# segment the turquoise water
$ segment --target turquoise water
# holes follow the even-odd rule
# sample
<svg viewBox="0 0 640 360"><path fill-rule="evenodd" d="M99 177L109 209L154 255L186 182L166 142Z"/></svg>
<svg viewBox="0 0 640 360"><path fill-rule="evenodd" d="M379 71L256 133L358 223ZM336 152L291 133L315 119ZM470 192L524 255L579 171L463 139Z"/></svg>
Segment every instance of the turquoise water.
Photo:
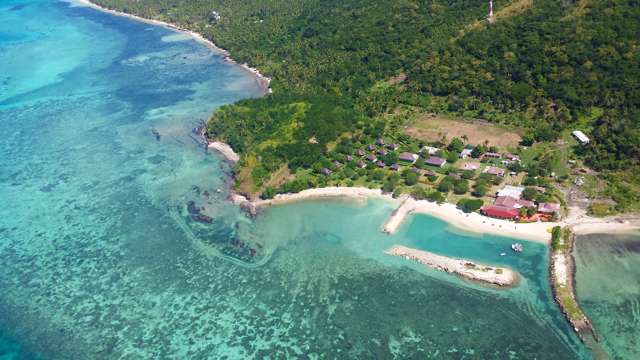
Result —
<svg viewBox="0 0 640 360"><path fill-rule="evenodd" d="M254 78L200 44L166 30L60 1L3 1L0 6L0 200L0 359L41 357L46 359L251 358L365 358L568 359L589 357L554 307L546 280L546 247L525 241L526 252L516 256L507 251L513 239L465 234L449 229L443 222L426 216L415 216L394 237L381 234L380 227L393 208L381 199L362 203L338 201L310 202L270 208L253 221L225 201L231 169L215 154L207 153L191 130L217 106L263 93ZM511 266L524 275L519 287L506 291L490 289L386 255L381 251L397 243L487 263Z"/></svg>
<svg viewBox="0 0 640 360"><path fill-rule="evenodd" d="M576 282L578 299L582 307L595 326L605 351L614 359L640 359L640 233L633 233L624 235L611 235L597 234L578 237L576 246L577 252L576 258L577 264Z"/></svg>

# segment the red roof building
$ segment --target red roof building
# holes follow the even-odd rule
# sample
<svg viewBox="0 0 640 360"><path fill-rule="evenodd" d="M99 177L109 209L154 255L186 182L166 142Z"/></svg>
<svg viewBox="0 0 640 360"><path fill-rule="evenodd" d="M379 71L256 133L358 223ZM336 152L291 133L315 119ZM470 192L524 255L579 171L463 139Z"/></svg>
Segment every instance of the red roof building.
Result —
<svg viewBox="0 0 640 360"><path fill-rule="evenodd" d="M481 210L483 215L491 217L501 219L508 219L512 220L519 217L519 213L518 209L501 206L493 205L484 206Z"/></svg>

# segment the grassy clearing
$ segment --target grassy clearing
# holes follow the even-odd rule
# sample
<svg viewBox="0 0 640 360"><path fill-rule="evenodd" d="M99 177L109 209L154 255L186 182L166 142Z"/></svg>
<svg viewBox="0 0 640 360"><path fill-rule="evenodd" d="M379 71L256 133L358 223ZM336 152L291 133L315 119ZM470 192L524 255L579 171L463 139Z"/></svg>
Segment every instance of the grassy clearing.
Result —
<svg viewBox="0 0 640 360"><path fill-rule="evenodd" d="M518 129L508 128L501 125L491 124L481 120L449 117L431 114L420 114L405 128L405 133L415 138L429 142L440 141L443 137L449 140L455 137L461 138L468 137L468 143L475 144L482 144L488 141L490 145L495 145L502 148L512 148L517 146L521 139L520 131Z"/></svg>

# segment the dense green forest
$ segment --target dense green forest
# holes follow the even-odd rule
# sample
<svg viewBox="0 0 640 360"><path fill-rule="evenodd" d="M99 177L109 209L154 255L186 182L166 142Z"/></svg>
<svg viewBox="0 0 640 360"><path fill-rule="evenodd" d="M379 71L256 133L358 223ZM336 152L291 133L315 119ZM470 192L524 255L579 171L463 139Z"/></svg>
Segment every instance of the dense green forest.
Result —
<svg viewBox="0 0 640 360"><path fill-rule="evenodd" d="M525 128L524 145L542 141L553 142L568 129L579 128L592 138L591 144L576 151L590 167L602 172L609 181L613 192L637 195L640 167L640 3L636 0L576 0L496 1L496 22L485 22L488 2L484 0L251 0L96 0L102 5L151 18L165 20L200 32L231 52L233 58L257 67L272 79L273 94L261 99L251 99L223 107L214 114L208 125L208 135L228 142L244 157L239 166L253 173L253 179L265 179L286 164L292 172L317 162L341 135L372 127L382 132L389 131L389 119L402 122L394 115L400 108L478 118ZM213 10L221 14L219 19L212 15ZM261 181L257 181L255 190L259 191Z"/></svg>

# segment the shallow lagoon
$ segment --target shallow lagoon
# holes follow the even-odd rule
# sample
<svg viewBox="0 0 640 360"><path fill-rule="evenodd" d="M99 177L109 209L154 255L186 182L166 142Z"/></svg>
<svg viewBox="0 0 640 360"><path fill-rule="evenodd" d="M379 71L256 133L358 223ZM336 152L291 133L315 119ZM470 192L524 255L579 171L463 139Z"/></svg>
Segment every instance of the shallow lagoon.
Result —
<svg viewBox="0 0 640 360"><path fill-rule="evenodd" d="M578 299L583 309L596 328L599 336L601 337L604 350L614 359L640 359L640 233L631 233L623 235L614 235L596 234L578 237L576 247L576 259L577 265L576 282Z"/></svg>
<svg viewBox="0 0 640 360"><path fill-rule="evenodd" d="M4 1L0 6L0 82L0 200L0 334L7 340L0 355L27 358L37 353L46 358L306 358L511 358L566 359L588 357L553 305L546 280L546 248L529 242L523 255L500 257L513 240L451 232L442 221L417 215L392 237L378 231L392 206L378 199L362 203L339 201L308 202L270 208L253 222L225 201L229 168L217 155L206 152L191 131L216 106L263 93L254 78L202 45L166 30L61 2L32 0L28 2ZM382 250L396 243L488 263L512 266L524 275L520 287L507 291L492 290L382 254ZM214 219L212 225L191 221L185 205L192 200Z"/></svg>

